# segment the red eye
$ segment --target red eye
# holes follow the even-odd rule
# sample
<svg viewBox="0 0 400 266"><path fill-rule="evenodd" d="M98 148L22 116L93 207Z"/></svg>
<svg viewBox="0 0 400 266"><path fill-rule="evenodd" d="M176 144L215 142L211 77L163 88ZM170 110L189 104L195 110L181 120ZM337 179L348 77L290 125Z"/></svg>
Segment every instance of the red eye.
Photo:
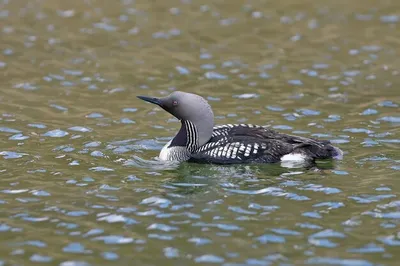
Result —
<svg viewBox="0 0 400 266"><path fill-rule="evenodd" d="M175 100L172 102L173 106L177 106L178 105L178 101Z"/></svg>

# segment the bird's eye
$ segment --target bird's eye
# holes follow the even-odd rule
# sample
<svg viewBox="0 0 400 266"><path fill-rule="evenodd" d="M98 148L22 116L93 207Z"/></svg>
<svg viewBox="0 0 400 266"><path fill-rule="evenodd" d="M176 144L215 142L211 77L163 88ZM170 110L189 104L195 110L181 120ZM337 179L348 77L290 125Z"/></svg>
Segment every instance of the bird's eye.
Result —
<svg viewBox="0 0 400 266"><path fill-rule="evenodd" d="M178 101L175 100L172 102L173 106L177 106L178 105Z"/></svg>

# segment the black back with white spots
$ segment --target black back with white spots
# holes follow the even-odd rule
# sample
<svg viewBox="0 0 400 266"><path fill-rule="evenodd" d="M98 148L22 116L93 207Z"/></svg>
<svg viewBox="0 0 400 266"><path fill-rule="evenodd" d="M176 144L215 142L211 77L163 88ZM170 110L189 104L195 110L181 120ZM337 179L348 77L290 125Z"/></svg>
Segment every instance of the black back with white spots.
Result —
<svg viewBox="0 0 400 266"><path fill-rule="evenodd" d="M266 127L248 124L229 124L215 127L211 138L207 143L194 151L191 156L190 161L202 163L229 164L254 162L257 163L270 163L279 162L282 156L292 153L300 153L310 160L331 158L336 151L329 141L325 141L302 137L279 133Z"/></svg>

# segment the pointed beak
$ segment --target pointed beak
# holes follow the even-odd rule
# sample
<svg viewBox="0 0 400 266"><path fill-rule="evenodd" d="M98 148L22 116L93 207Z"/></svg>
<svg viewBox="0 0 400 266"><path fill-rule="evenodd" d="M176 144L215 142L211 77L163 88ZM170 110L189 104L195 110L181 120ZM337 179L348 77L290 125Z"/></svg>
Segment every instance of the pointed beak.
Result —
<svg viewBox="0 0 400 266"><path fill-rule="evenodd" d="M162 106L160 105L162 104L160 99L158 98L152 97L142 96L138 96L136 97L147 102L158 105L158 106Z"/></svg>

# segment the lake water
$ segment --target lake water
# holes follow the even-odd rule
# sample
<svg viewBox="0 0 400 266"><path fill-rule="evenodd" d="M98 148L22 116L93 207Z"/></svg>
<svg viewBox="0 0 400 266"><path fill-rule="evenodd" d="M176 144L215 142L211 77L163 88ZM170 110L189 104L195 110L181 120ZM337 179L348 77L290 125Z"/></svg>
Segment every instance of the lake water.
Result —
<svg viewBox="0 0 400 266"><path fill-rule="evenodd" d="M162 1L38 0L18 1L0 0L0 265L50 265L73 266L102 265L349 265L397 265L399 260L400 184L399 128L400 124L400 2L365 0L346 1L308 0L267 1L169 0ZM341 162L321 162L317 169L289 169L274 165L219 166L187 164L162 164L155 159L163 145L177 132L180 124L160 108L141 101L135 95L163 96L175 89L201 94L211 102L218 123L247 123L268 125L282 132L331 140L346 153Z"/></svg>

